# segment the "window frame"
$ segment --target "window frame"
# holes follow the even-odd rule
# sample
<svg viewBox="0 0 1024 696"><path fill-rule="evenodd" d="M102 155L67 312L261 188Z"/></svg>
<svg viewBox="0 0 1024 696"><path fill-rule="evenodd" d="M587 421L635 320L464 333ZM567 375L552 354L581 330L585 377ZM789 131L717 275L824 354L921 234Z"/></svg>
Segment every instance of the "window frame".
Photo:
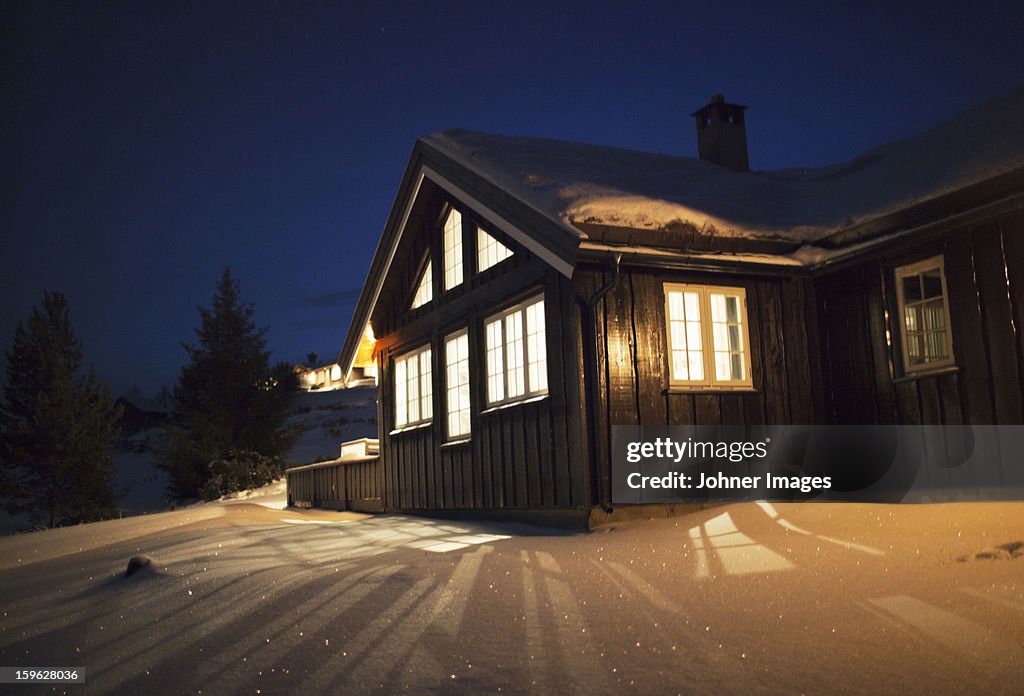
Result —
<svg viewBox="0 0 1024 696"><path fill-rule="evenodd" d="M470 347L468 326L447 334L444 338L444 354L445 442L450 443L464 442L470 440L472 436L472 370L471 365L472 359ZM469 425L466 431L453 434L451 428L452 409L451 394L453 387L449 379L449 375L452 365L449 361L450 352L449 347L450 343L464 338L466 345L466 381L455 385L455 389L465 388L469 402L466 409L469 415ZM459 408L455 413L460 415L464 409Z"/></svg>
<svg viewBox="0 0 1024 696"><path fill-rule="evenodd" d="M749 319L750 315L745 287L666 282L663 284L664 302L664 325L667 349L666 353L669 388L690 391L754 391L752 369L752 345L749 338ZM673 354L674 350L671 323L670 292L697 292L699 300L701 347L704 379L677 379L673 369ZM715 360L714 329L711 308L711 294L721 294L738 297L740 301L743 366L746 377L742 380L718 380L715 376Z"/></svg>
<svg viewBox="0 0 1024 696"><path fill-rule="evenodd" d="M419 269L415 277L416 279L414 286L412 298L409 303L409 311L414 311L430 304L434 299L434 284L431 254L429 248L420 264ZM421 288L427 288L428 297L421 304L416 304ZM431 276L429 282L424 284L428 270Z"/></svg>
<svg viewBox="0 0 1024 696"><path fill-rule="evenodd" d="M897 320L899 324L900 350L904 375L914 376L939 370L945 370L956 366L950 310L948 285L944 268L944 255L940 254L917 262L896 267L893 269L897 303ZM908 305L905 298L903 280L909 276L919 276L925 272L937 268L939 271L942 291L941 296L943 307L944 330L946 337L947 359L925 362L913 366L910 360L905 311ZM910 304L924 303L937 298L923 298Z"/></svg>
<svg viewBox="0 0 1024 696"><path fill-rule="evenodd" d="M491 409L545 397L549 394L550 384L547 343L547 314L545 309L541 326L543 333L543 386L539 387L533 384L530 375L530 336L526 310L539 304L543 307L545 300L544 292L540 292L485 318L484 325L485 381L484 387L486 407ZM517 314L521 317L522 335L522 360L519 367L523 372L523 392L514 396L509 396L509 343L506 339L507 318ZM492 399L491 390L491 348L488 342L490 326L498 322L500 327L501 345L500 353L501 357L502 399Z"/></svg>
<svg viewBox="0 0 1024 696"><path fill-rule="evenodd" d="M479 224L475 224L477 232L476 239L476 273L480 274L498 266L514 256L514 250L501 241L487 229ZM491 244L502 249L507 253L491 263L484 265L484 258L485 254L489 257L491 254L486 254L485 249L490 247ZM490 242L484 242L484 237L490 240ZM500 250L493 255L497 256L500 255ZM488 257L486 261L491 261Z"/></svg>
<svg viewBox="0 0 1024 696"><path fill-rule="evenodd" d="M441 233L442 282L443 292L448 292L457 288L465 282L465 233L465 217L459 209L450 205L442 218ZM453 241L452 248L449 248L449 222L453 216L458 216L458 222L451 230ZM449 266L450 255L454 260L454 264ZM457 281L451 276L458 275Z"/></svg>
<svg viewBox="0 0 1024 696"><path fill-rule="evenodd" d="M392 384L392 392L394 400L394 422L396 431L416 428L428 425L433 421L433 358L431 343L429 342L395 357ZM407 363L411 359L416 359L417 369L417 396L419 417L415 420L409 420L408 414L410 402L408 394L408 379L406 379L406 385L403 389L405 402L405 421L400 423L399 414L399 363ZM430 377L425 380L421 367L424 361L420 357L426 353L426 363L430 368ZM425 395L423 388L425 381L430 387L430 393ZM429 406L430 414L424 415L424 404ZM409 367L404 367L405 375Z"/></svg>

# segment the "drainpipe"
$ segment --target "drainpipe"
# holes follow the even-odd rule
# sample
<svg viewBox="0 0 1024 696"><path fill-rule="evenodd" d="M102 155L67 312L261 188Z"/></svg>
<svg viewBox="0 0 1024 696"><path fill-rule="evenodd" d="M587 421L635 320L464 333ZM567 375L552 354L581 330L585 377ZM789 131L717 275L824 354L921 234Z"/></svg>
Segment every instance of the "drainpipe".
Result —
<svg viewBox="0 0 1024 696"><path fill-rule="evenodd" d="M585 380L588 384L589 397L587 406L588 432L588 445L592 465L591 469L596 477L596 486L600 506L606 512L612 512L610 493L610 462L601 471L601 459L598 444L598 435L600 424L598 407L601 401L598 358L599 338L597 333L596 306L618 283L622 253L615 253L613 259L612 277L583 305L585 329L588 335L584 344Z"/></svg>

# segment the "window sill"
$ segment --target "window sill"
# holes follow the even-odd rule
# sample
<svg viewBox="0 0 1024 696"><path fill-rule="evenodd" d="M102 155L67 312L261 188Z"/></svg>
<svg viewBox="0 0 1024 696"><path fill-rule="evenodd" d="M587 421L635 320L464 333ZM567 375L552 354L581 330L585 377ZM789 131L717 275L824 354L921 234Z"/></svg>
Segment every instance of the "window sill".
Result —
<svg viewBox="0 0 1024 696"><path fill-rule="evenodd" d="M920 379L944 376L959 373L959 368L954 365L952 366L943 366L930 369L926 369L915 371L893 379L893 383L897 384L915 381Z"/></svg>
<svg viewBox="0 0 1024 696"><path fill-rule="evenodd" d="M471 437L466 437L455 440L452 440L441 444L440 447L442 450L471 444Z"/></svg>
<svg viewBox="0 0 1024 696"><path fill-rule="evenodd" d="M672 386L662 391L663 395L709 394L757 394L758 390L750 386L732 387L710 386L705 387L701 386L694 387Z"/></svg>
<svg viewBox="0 0 1024 696"><path fill-rule="evenodd" d="M549 398L549 394L546 393L525 399L499 404L491 407L481 412L480 415L484 415L519 406L542 401Z"/></svg>
<svg viewBox="0 0 1024 696"><path fill-rule="evenodd" d="M432 424L432 420L423 422L394 429L389 432L391 436L403 433L419 430L430 427Z"/></svg>

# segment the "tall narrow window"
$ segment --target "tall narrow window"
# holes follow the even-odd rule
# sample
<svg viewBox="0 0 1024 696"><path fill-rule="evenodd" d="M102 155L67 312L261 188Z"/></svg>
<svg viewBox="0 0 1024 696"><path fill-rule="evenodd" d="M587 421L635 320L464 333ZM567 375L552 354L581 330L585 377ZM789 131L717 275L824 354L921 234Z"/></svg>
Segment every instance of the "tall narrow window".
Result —
<svg viewBox="0 0 1024 696"><path fill-rule="evenodd" d="M464 330L447 337L445 343L446 387L447 436L449 441L467 439L470 435L471 406L470 401L468 332Z"/></svg>
<svg viewBox="0 0 1024 696"><path fill-rule="evenodd" d="M507 247L481 228L477 227L477 251L478 261L477 272L482 272L491 267L512 256L513 252Z"/></svg>
<svg viewBox="0 0 1024 696"><path fill-rule="evenodd" d="M488 405L495 405L546 394L548 390L544 304L543 298L534 298L490 318L485 322Z"/></svg>
<svg viewBox="0 0 1024 696"><path fill-rule="evenodd" d="M462 245L462 217L459 211L453 208L449 212L444 224L443 237L444 277L444 287L446 291L451 289L463 283Z"/></svg>
<svg viewBox="0 0 1024 696"><path fill-rule="evenodd" d="M432 269L429 257L421 274L420 279L411 306L412 310L429 303L432 299Z"/></svg>
<svg viewBox="0 0 1024 696"><path fill-rule="evenodd" d="M665 284L666 314L669 355L670 385L700 388L748 388L752 386L745 292L744 288L671 284Z"/></svg>
<svg viewBox="0 0 1024 696"><path fill-rule="evenodd" d="M429 345L399 357L395 361L395 427L400 428L428 422L432 419L432 388L431 351Z"/></svg>
<svg viewBox="0 0 1024 696"><path fill-rule="evenodd" d="M899 308L904 368L907 373L949 366L954 364L943 256L938 256L919 263L897 268L895 272Z"/></svg>

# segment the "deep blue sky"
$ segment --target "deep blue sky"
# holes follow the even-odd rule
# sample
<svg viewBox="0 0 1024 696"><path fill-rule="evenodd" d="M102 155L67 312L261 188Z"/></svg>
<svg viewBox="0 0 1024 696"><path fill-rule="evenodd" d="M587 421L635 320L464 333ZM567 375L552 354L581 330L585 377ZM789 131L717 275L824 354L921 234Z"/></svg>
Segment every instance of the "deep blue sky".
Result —
<svg viewBox="0 0 1024 696"><path fill-rule="evenodd" d="M44 287L64 291L89 362L118 394L136 384L149 394L174 382L197 319L196 305L208 305L222 267L232 267L277 359L298 361L314 350L323 361L337 357L354 304L416 136L453 127L582 141L689 156L697 153L691 113L717 91L747 106L751 167L761 169L827 164L851 158L874 146L917 132L1024 81L1024 2L835 3L699 2L597 4L517 3L391 3L33 2L0 4L2 235L0 345L9 346L16 321L40 301Z"/></svg>

